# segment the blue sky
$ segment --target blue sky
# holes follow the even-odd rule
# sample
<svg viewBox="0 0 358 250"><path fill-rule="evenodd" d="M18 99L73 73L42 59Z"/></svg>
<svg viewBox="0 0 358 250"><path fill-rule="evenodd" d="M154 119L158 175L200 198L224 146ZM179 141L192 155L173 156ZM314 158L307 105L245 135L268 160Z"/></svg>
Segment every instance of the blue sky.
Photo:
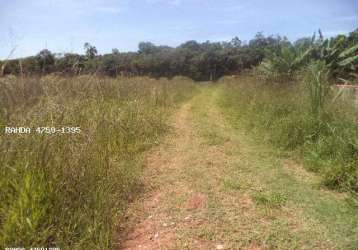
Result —
<svg viewBox="0 0 358 250"><path fill-rule="evenodd" d="M89 42L97 47L100 53L110 52L112 48L117 48L121 51L136 51L139 41L149 41L159 44L175 46L187 40L210 41L229 40L236 35L242 40L249 40L259 31L263 31L266 35L278 33L287 37L292 40L305 36L309 36L320 27L327 36L350 32L358 27L358 0L245 0L109 0L0 0L0 58L6 58L13 47L17 47L12 57L20 57L34 55L43 48L47 48L54 52L83 52L83 43Z"/></svg>

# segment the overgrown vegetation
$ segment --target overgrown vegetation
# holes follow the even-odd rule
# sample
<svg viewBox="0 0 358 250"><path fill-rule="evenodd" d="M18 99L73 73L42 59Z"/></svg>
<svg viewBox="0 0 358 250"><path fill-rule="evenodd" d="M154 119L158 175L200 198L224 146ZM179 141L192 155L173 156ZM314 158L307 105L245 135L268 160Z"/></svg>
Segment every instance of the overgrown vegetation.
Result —
<svg viewBox="0 0 358 250"><path fill-rule="evenodd" d="M71 54L58 55L44 49L34 57L0 62L1 74L8 75L0 79L0 124L4 132L4 126L55 127L80 127L81 133L56 133L51 130L40 133L8 135L0 133L0 160L2 169L0 179L1 194L0 217L0 246L56 246L65 249L109 249L115 243L112 239L118 221L127 203L138 190L137 178L141 172L141 153L156 143L166 130L165 121L168 113L177 103L189 97L195 88L192 80L174 76L181 75L197 80L216 80L224 75L242 73L238 81L231 77L224 78L221 98L222 104L235 122L242 124L282 149L291 152L296 152L305 159L310 169L322 174L324 184L333 188L354 193L358 193L358 111L349 100L343 100L331 86L339 80L357 84L358 42L358 31L346 36L342 35L325 40L320 31L319 38L301 39L293 44L285 38L259 35L247 43L242 43L237 37L230 42L217 43L189 41L175 48L140 42L138 52L122 53L114 49L111 54L99 55L96 48L89 43L85 43L85 55ZM254 196L256 203L271 207L284 206L287 197L280 193L268 192ZM223 139L209 131L202 131L209 145L219 145ZM238 184L227 182L226 188L239 189ZM140 78L131 76L145 76L161 78L157 81L144 77ZM254 67L250 77L245 72ZM174 78L169 80L160 77Z"/></svg>
<svg viewBox="0 0 358 250"><path fill-rule="evenodd" d="M257 33L255 37L247 42L243 42L237 36L229 42L213 42L207 41L202 43L195 41L188 41L175 48L167 46L157 46L150 42L143 42L139 43L137 52L128 52L122 53L115 49L111 53L102 55L98 54L97 48L89 43L84 44L84 55L69 53L53 53L45 48L35 56L11 60L0 61L1 75L5 74L28 75L41 75L55 72L62 75L97 74L111 76L134 76L167 77L171 78L178 75L189 77L195 80L216 80L225 75L236 74L260 65L257 72L264 80L285 82L293 80L296 72L313 60L319 60L325 62L335 78L341 77L345 79L357 77L357 70L356 63L358 59L358 34L357 30L345 35L340 35L325 40L321 30L317 39L315 35L311 38L303 38L291 43L286 37L276 36L265 36L261 33Z"/></svg>
<svg viewBox="0 0 358 250"><path fill-rule="evenodd" d="M346 191L358 192L358 111L354 105L354 99L343 100L339 98L341 93L332 87L339 80L353 84L357 83L358 57L358 32L351 32L348 37L342 35L325 40L320 30L318 40L313 36L310 40L306 39L298 41L294 44L288 43L280 43L276 50L268 50L263 61L253 72L254 77L249 77L236 84L232 81L224 92L223 101L224 105L235 107L237 114L231 114L241 119L250 128L256 131L266 132L271 142L286 150L292 150L301 152L309 163L310 168L324 175L324 183L328 186Z"/></svg>
<svg viewBox="0 0 358 250"><path fill-rule="evenodd" d="M0 244L2 248L12 246L55 246L64 249L110 249L116 243L113 239L122 214L127 203L138 191L138 177L141 173L141 153L159 141L160 135L167 130L166 117L177 103L189 97L195 88L191 80L176 77L173 81L163 79L156 81L146 78L121 78L113 79L84 76L64 78L51 75L41 78L8 77L0 79L0 122L1 126L0 143L0 162L1 166L0 185ZM26 126L33 128L40 127L80 127L82 133L66 134L49 132L40 134L33 130L31 134L4 134L4 125L11 127Z"/></svg>
<svg viewBox="0 0 358 250"><path fill-rule="evenodd" d="M284 150L299 152L304 158L308 164L306 164L310 169L320 173L324 176L324 183L331 187L346 191L358 192L358 172L358 110L352 106L350 100L346 101L339 99L333 102L335 95L334 91L330 91L326 79L327 70L322 62L311 66L307 70L305 78L299 83L295 85L275 85L262 83L250 76L242 77L238 80L225 78L225 85L222 89L221 103L228 111L234 122L243 125L254 133Z"/></svg>
<svg viewBox="0 0 358 250"><path fill-rule="evenodd" d="M134 52L120 53L117 49L113 49L112 53L103 55L99 55L96 47L88 43L84 44L85 54L83 55L70 53L58 54L53 53L46 49L39 52L36 56L13 60L8 61L3 68L4 74L28 74L32 75L37 74L46 74L55 72L67 75L74 75L84 73L93 73L111 76L136 76L165 77L173 77L177 75L182 75L197 80L216 80L225 75L230 74L235 74L259 64L265 56L266 51L275 51L283 44L291 43L285 37L275 36L265 36L259 32L254 38L247 42L243 42L237 37L228 42L206 42L188 41L175 48L167 46L157 46L149 42L141 42L138 47L138 51Z"/></svg>
<svg viewBox="0 0 358 250"><path fill-rule="evenodd" d="M259 76L268 82L273 81L280 82L295 81L296 77L302 75L300 70L315 61L319 61L325 64L331 77L336 78L352 79L357 77L358 47L358 32L352 32L347 36L341 35L328 39L324 39L322 32L319 30L319 37L317 40L315 35L310 39L301 39L292 44L288 42L280 42L275 50L266 50L265 58L257 69Z"/></svg>

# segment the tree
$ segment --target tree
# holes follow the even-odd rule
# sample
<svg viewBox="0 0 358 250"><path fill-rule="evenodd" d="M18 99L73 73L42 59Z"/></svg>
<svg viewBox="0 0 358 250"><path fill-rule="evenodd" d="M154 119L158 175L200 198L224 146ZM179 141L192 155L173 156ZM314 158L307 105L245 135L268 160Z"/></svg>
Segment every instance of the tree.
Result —
<svg viewBox="0 0 358 250"><path fill-rule="evenodd" d="M112 54L116 55L120 54L119 50L117 48L113 48L112 50Z"/></svg>
<svg viewBox="0 0 358 250"><path fill-rule="evenodd" d="M45 49L41 51L36 55L36 60L39 67L42 73L49 73L54 67L55 62L55 58L53 54L47 49Z"/></svg>
<svg viewBox="0 0 358 250"><path fill-rule="evenodd" d="M109 76L113 77L117 76L118 66L119 64L117 59L115 55L113 54L109 54L111 55L105 55L100 66L101 73L105 74Z"/></svg>
<svg viewBox="0 0 358 250"><path fill-rule="evenodd" d="M35 56L32 56L22 59L22 67L23 73L28 74L29 74L41 71L41 69L39 63L38 64L37 59ZM53 66L53 70L56 70L55 66L54 68Z"/></svg>
<svg viewBox="0 0 358 250"><path fill-rule="evenodd" d="M151 54L156 52L157 51L156 47L153 43L149 42L140 42L138 46L138 53L141 54Z"/></svg>
<svg viewBox="0 0 358 250"><path fill-rule="evenodd" d="M84 45L84 47L87 58L91 59L95 58L98 53L98 52L95 46L93 46L89 43L87 41Z"/></svg>
<svg viewBox="0 0 358 250"><path fill-rule="evenodd" d="M197 41L191 40L192 41L188 41L184 43L181 45L179 46L182 48L188 49L190 50L199 52L201 50L201 46L200 45Z"/></svg>
<svg viewBox="0 0 358 250"><path fill-rule="evenodd" d="M242 46L242 42L238 37L234 37L231 41L230 44L233 48L238 49Z"/></svg>
<svg viewBox="0 0 358 250"><path fill-rule="evenodd" d="M79 55L77 54L69 53L65 53L63 56L58 58L56 62L56 70L67 74L76 74L80 73L83 69L84 67L84 63L85 59L84 56Z"/></svg>
<svg viewBox="0 0 358 250"><path fill-rule="evenodd" d="M111 76L119 74L127 76L140 75L155 77L172 77L176 75L181 75L189 77L195 80L215 80L227 74L234 74L261 64L260 68L267 76L284 79L286 81L291 79L295 72L306 66L312 60L323 60L330 71L330 75L337 78L356 77L358 58L358 34L357 30L347 35L341 35L325 40L321 31L311 39L304 38L292 43L285 37L277 36L266 36L261 32L248 42L243 42L237 37L225 42L199 42L192 40L186 42L175 48L167 46L158 46L150 42L143 42L139 43L137 52L119 52L117 48L112 49L112 53L105 55L98 55L97 49L89 43L84 43L85 55L72 54L54 55L48 50L44 50L34 57L2 61L1 67L5 74L38 73L46 73L56 71L68 74L89 73L100 73Z"/></svg>

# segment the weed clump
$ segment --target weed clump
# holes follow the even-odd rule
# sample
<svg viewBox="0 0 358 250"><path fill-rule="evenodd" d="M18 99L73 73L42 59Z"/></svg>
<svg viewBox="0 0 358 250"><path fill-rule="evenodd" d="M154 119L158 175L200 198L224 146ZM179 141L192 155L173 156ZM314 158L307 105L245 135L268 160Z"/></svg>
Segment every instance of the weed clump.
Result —
<svg viewBox="0 0 358 250"><path fill-rule="evenodd" d="M271 208L278 208L285 205L286 201L287 201L287 197L283 194L275 192L261 192L257 193L253 196L256 203Z"/></svg>

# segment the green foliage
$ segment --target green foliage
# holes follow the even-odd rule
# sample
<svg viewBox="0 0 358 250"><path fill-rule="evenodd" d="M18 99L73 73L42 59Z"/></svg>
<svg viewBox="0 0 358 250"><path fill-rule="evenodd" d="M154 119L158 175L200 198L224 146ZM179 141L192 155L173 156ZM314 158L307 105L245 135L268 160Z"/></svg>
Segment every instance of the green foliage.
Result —
<svg viewBox="0 0 358 250"><path fill-rule="evenodd" d="M0 76L3 76L3 71L5 66L5 62L4 62L0 60Z"/></svg>
<svg viewBox="0 0 358 250"><path fill-rule="evenodd" d="M87 41L84 45L85 53L87 58L90 59L94 59L98 53L98 52L95 46L93 46L89 43Z"/></svg>
<svg viewBox="0 0 358 250"><path fill-rule="evenodd" d="M3 217L0 242L6 246L17 246L21 245L30 246L46 245L48 238L53 231L52 224L55 218L53 213L54 205L52 200L54 195L50 185L45 178L44 174L40 172L41 170L28 169L30 166L17 166L18 171L23 173L16 173L17 178L7 179L1 178L1 187L3 192L2 199L4 203L1 207L1 215L7 215ZM11 172L11 169L6 170Z"/></svg>
<svg viewBox="0 0 358 250"><path fill-rule="evenodd" d="M347 37L342 35L329 39L324 39L322 34L320 31L320 36L317 40L314 35L311 39L302 39L293 44L286 42L280 42L278 49L272 49L266 50L266 54L265 58L258 68L258 72L266 81L277 82L285 82L294 80L299 72L301 70L311 64L315 64L314 62L319 61L326 65L327 70L330 77L344 77L342 78L352 77L357 70L358 56L357 54L358 48L357 44L351 45L351 40L357 32L353 32Z"/></svg>
<svg viewBox="0 0 358 250"><path fill-rule="evenodd" d="M312 56L314 60L322 61L326 64L330 71L331 75L336 77L341 76L344 78L356 71L358 66L358 48L357 44L349 45L349 36L348 38L342 35L333 38L324 40L322 37L312 45L313 49L313 54ZM355 31L350 34L350 37L354 36Z"/></svg>
<svg viewBox="0 0 358 250"><path fill-rule="evenodd" d="M344 165L339 163L335 166L330 166L332 167L326 171L324 178L324 184L332 188L334 188L338 187L342 190L352 190L356 192L358 192L358 186L357 182L358 178L358 168L357 170L358 161L349 162Z"/></svg>
<svg viewBox="0 0 358 250"><path fill-rule="evenodd" d="M264 79L270 81L280 81L280 82L293 80L295 76L295 72L303 66L307 62L309 57L312 50L310 48L304 49L301 47L296 47L284 45L283 47L281 44L280 48L276 52L268 50L266 53L267 54L265 58L259 67L259 71L263 74Z"/></svg>
<svg viewBox="0 0 358 250"><path fill-rule="evenodd" d="M48 50L44 50L36 57L34 61L31 57L26 59L23 66L28 74L44 74L52 72L59 72L68 75L72 75L81 73L88 74L100 74L114 77L119 75L126 76L148 76L158 78L163 77L167 77L171 78L178 75L182 75L197 80L216 80L225 75L237 73L257 65L261 62L265 54L265 50L274 48L281 39L280 37L265 37L262 33L258 33L255 37L246 44L242 43L237 37L230 42L212 42L208 41L201 43L194 41L188 41L175 48L167 46L158 46L149 42L141 42L137 52L120 53L118 50L113 50L111 54L103 55L98 55L97 48L89 43L84 44L85 55L72 54L68 53L63 54L57 54L55 58L53 54ZM19 60L10 60L5 71L6 74L20 74Z"/></svg>
<svg viewBox="0 0 358 250"><path fill-rule="evenodd" d="M162 134L167 131L166 118L169 112L179 102L190 96L194 89L192 81L184 78L178 79L174 82L163 79L156 81L146 78L119 79L97 78L86 76L67 78L48 76L40 78L24 78L8 77L0 79L1 124L0 145L0 187L2 191L0 195L0 244L2 248L10 246L40 246L47 247L56 246L62 249L109 249L114 247L114 239L121 216L129 200L139 192L139 178L142 168L142 153L157 142ZM5 126L47 127L78 126L83 130L80 134L38 134L34 131L30 134L7 135L3 133Z"/></svg>
<svg viewBox="0 0 358 250"><path fill-rule="evenodd" d="M56 70L66 75L72 75L80 73L84 68L85 58L84 56L76 55L78 54L65 53L65 54L57 58L56 63Z"/></svg>
<svg viewBox="0 0 358 250"><path fill-rule="evenodd" d="M305 82L307 83L310 95L311 109L312 113L317 120L321 118L322 112L324 111L324 107L325 103L330 91L330 88L328 80L328 74L329 72L324 62L318 61L308 66L308 70L306 75Z"/></svg>
<svg viewBox="0 0 358 250"><path fill-rule="evenodd" d="M53 69L53 67L55 63L55 58L54 56L49 50L45 49L41 51L36 55L35 59L37 62L38 66L41 71L41 73L50 73Z"/></svg>
<svg viewBox="0 0 358 250"><path fill-rule="evenodd" d="M100 71L102 72L106 72L107 75L113 77L117 75L118 69L118 62L117 57L111 54L112 55L106 55L104 56L100 66Z"/></svg>
<svg viewBox="0 0 358 250"><path fill-rule="evenodd" d="M285 82L294 80L297 74L313 61L323 61L328 68L331 77L338 78L350 79L356 75L358 59L357 51L358 35L356 30L347 36L343 35L328 39L324 39L321 32L319 38L302 38L291 44L285 37L275 36L264 36L262 32L258 34L246 44L236 37L229 42L212 42L208 41L201 43L194 41L188 41L175 48L167 46L158 46L150 42L143 42L139 43L137 52L130 52L122 53L114 48L111 54L99 55L96 47L88 43L84 44L85 55L67 53L63 54L53 54L47 50L42 50L37 56L16 60L9 60L4 68L4 74L45 74L53 72L58 72L68 75L83 74L99 74L114 77L119 75L124 76L148 76L157 78L164 77L171 78L178 75L189 77L195 80L214 81L225 75L236 74L259 65L257 73L266 81Z"/></svg>
<svg viewBox="0 0 358 250"><path fill-rule="evenodd" d="M227 109L232 110L232 115L235 119L239 119L239 123L243 125L261 137L284 151L295 152L303 157L311 170L318 172L323 176L323 183L332 188L353 192L357 192L358 177L357 172L358 149L357 145L358 131L357 110L348 102L338 98L332 105L333 94L329 94L325 81L327 70L322 62L311 66L310 76L313 82L304 82L300 84L285 86L266 85L255 83L255 80L249 77L240 79L240 85L234 80L224 79L229 87L223 90L222 103Z"/></svg>

